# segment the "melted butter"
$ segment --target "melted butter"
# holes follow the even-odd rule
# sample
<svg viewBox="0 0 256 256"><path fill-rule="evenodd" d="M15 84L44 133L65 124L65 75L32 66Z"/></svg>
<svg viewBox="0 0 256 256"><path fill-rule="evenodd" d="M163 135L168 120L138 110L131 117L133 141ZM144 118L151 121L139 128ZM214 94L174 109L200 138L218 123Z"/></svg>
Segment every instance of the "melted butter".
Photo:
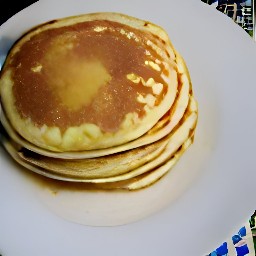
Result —
<svg viewBox="0 0 256 256"><path fill-rule="evenodd" d="M52 87L54 92L64 105L68 107L72 111L78 111L81 107L89 105L94 97L95 97L100 87L106 85L111 79L110 75L102 64L98 60L92 61L78 60L65 63L57 59L56 61L57 63L53 65L52 70L54 75L49 77L49 83ZM67 72L63 72L62 64L66 66Z"/></svg>
<svg viewBox="0 0 256 256"><path fill-rule="evenodd" d="M77 38L75 33L66 33L55 38L44 59L44 62L47 63L47 67L48 71L46 75L48 80L49 85L60 100L63 105L67 107L71 111L76 111L84 106L88 106L96 95L100 87L107 84L111 79L111 77L104 66L98 59L82 58L74 53L73 49L76 45L76 40Z"/></svg>

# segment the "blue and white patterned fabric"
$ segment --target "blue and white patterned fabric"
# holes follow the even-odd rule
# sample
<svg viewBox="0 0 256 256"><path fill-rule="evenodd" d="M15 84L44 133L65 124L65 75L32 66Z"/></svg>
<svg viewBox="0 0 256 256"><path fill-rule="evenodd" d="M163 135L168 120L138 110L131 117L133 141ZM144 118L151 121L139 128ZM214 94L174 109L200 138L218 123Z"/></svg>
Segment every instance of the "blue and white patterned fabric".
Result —
<svg viewBox="0 0 256 256"><path fill-rule="evenodd" d="M252 232L249 223L246 223L246 225L240 228L237 233L232 236L231 239L229 239L221 245L208 255L209 256L255 256L255 252L254 247Z"/></svg>

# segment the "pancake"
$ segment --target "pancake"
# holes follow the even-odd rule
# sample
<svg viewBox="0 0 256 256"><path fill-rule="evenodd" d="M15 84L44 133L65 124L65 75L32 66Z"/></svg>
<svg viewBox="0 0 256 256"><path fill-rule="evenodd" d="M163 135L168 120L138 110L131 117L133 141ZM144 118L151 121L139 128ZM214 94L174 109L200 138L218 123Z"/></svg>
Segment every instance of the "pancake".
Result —
<svg viewBox="0 0 256 256"><path fill-rule="evenodd" d="M181 123L174 132L170 134L163 139L147 146L142 147L117 154L98 158L78 160L66 160L46 157L32 152L21 147L21 148L10 142L8 138L4 137L4 146L10 154L18 163L31 170L44 176L60 180L77 182L96 183L111 183L120 181L133 179L135 177L141 176L145 173L150 172L159 166L163 165L168 159L173 158L177 151L179 151L183 144L187 141L194 135L194 131L197 123L197 105L193 97L191 95L189 105ZM154 175L149 175L152 177L157 177ZM175 159L179 159L179 157L175 157Z"/></svg>
<svg viewBox="0 0 256 256"><path fill-rule="evenodd" d="M163 163L159 166L150 171L135 177L128 180L115 182L111 183L95 184L95 188L107 190L117 189L122 190L127 190L132 191L142 189L150 186L165 176L175 165L183 154L193 142L193 136L190 138L186 140L182 145L167 161Z"/></svg>
<svg viewBox="0 0 256 256"><path fill-rule="evenodd" d="M9 136L17 143L26 148L36 153L55 158L70 159L76 159L93 158L116 153L121 152L146 145L154 142L162 138L171 132L176 126L182 118L187 107L188 106L189 98L192 92L192 86L191 81L187 67L185 62L178 52L175 50L178 78L179 84L178 84L176 97L173 105L161 119L146 133L137 139L121 145L104 149L89 150L76 152L53 152L37 146L26 140L17 133L10 123L3 110L0 114L0 119L3 125L8 132Z"/></svg>
<svg viewBox="0 0 256 256"><path fill-rule="evenodd" d="M29 168L42 175L49 177L60 179L64 176L68 176L74 177L79 180L87 178L93 179L110 177L114 175L119 175L130 171L151 161L161 153L168 142L167 138L154 144L148 145L138 149L135 149L118 154L104 156L99 158L81 159L76 160L52 158L35 153L20 146L8 138L8 136L4 136L2 139L4 146L13 158L19 163L24 166L31 165ZM39 170L36 170L37 166Z"/></svg>
<svg viewBox="0 0 256 256"><path fill-rule="evenodd" d="M173 105L177 94L178 81L176 55L169 38L163 28L149 22L118 13L94 13L60 19L43 24L30 30L14 44L8 55L1 72L0 85L2 107L11 125L17 133L27 141L43 149L60 152L89 150L109 148L127 143L140 137L151 129Z"/></svg>
<svg viewBox="0 0 256 256"><path fill-rule="evenodd" d="M168 35L164 29L153 23L118 13L94 13L64 18L39 25L26 33L13 45L7 57L0 75L1 110L0 119L2 125L0 133L2 144L14 161L29 170L59 183L80 184L92 188L107 190L138 190L152 185L170 171L193 142L198 119L198 106L194 94L188 69L183 58L172 44Z"/></svg>

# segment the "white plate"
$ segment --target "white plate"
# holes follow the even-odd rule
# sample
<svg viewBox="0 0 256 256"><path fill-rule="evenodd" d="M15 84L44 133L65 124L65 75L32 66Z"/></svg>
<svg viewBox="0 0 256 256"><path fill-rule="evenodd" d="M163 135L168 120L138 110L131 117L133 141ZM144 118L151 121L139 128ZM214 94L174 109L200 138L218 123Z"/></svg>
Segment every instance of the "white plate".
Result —
<svg viewBox="0 0 256 256"><path fill-rule="evenodd" d="M254 41L229 18L198 0L159 0L155 1L139 0L120 1L114 0L75 0L41 0L14 16L0 27L0 59L2 63L12 43L25 31L38 23L66 16L91 12L108 11L120 12L151 21L164 27L168 33L174 45L186 60L191 76L196 97L199 103L199 121L195 141L175 168L168 176L171 181L171 186L166 186L166 191L154 189L164 186L165 178L153 189L147 191L153 196L142 202L138 201L137 209L129 209L135 202L129 201L130 205L120 214L120 207L118 214L121 219L128 212L133 213L134 222L124 225L112 227L95 227L74 223L71 217L61 213L52 211L53 207L47 203L41 195L42 187L31 180L25 170L18 168L1 148L0 161L0 253L4 256L25 256L36 255L40 256L73 255L163 255L192 256L205 255L213 250L240 228L255 210L256 202L254 191L256 177L254 155L256 142L254 113L256 109L254 72L256 65L256 50ZM150 208L140 216L138 211L144 208ZM89 217L94 215L90 212L86 211ZM103 207L111 209L106 203ZM76 208L79 203L73 202ZM156 195L155 191L162 192Z"/></svg>

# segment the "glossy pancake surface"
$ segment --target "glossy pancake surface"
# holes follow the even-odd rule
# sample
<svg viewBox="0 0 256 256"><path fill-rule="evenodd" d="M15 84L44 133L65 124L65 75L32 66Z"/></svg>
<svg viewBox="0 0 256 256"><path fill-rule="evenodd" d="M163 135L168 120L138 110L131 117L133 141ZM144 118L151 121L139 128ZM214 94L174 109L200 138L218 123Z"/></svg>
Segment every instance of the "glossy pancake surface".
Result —
<svg viewBox="0 0 256 256"><path fill-rule="evenodd" d="M154 126L158 121L172 106L176 97L178 82L176 56L167 35L163 29L151 23L116 13L100 13L67 18L44 24L30 31L19 40L12 49L4 65L0 81L1 99L5 113L14 129L24 138L39 147L54 151L71 151L88 150L113 147L133 140L144 134Z"/></svg>

